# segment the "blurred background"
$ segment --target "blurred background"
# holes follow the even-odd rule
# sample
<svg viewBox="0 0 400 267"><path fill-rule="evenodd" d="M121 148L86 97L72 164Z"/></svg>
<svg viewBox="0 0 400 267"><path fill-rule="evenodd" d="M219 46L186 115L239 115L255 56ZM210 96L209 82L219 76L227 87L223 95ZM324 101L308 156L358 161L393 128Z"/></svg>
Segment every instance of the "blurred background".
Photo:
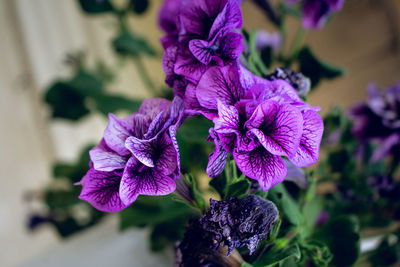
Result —
<svg viewBox="0 0 400 267"><path fill-rule="evenodd" d="M77 0L0 0L0 124L0 177L2 184L0 188L0 266L62 266L73 263L83 266L93 265L93 259L100 266L108 266L118 258L119 266L127 266L134 260L140 266L158 266L159 262L174 262L168 252L152 257L146 249L144 233L135 229L119 234L115 216L111 216L86 232L71 236L66 240L61 239L53 226L42 226L34 232L27 230L28 216L40 207L41 203L32 201L52 179L52 166L55 161L75 162L83 146L100 141L107 119L99 113L93 113L74 123L63 120L51 120L48 107L43 100L45 92L54 80L71 76L71 70L65 63L68 54L84 51L89 65L101 61L114 68L115 75L112 85L107 89L112 93L135 98L143 98L151 95L143 82L138 65L130 61L118 59L110 44L115 35L113 18L109 15L89 16L82 11ZM323 115L333 106L349 107L356 102L365 100L367 83L373 82L382 88L396 83L400 77L400 0L346 0L343 10L321 31L308 32L306 41L320 58L345 68L348 74L332 81L322 81L309 98L310 104L321 106ZM162 0L151 0L148 11L143 15L130 16L127 22L138 35L145 37L158 54L163 54L159 39L162 35L157 25L157 13ZM273 30L263 14L247 0L243 4L244 27L250 30L254 28ZM159 87L163 86L165 76L161 67L161 57L146 58L142 60L154 84ZM288 29L293 37L299 25L299 21L289 20ZM114 0L116 5L125 1Z"/></svg>

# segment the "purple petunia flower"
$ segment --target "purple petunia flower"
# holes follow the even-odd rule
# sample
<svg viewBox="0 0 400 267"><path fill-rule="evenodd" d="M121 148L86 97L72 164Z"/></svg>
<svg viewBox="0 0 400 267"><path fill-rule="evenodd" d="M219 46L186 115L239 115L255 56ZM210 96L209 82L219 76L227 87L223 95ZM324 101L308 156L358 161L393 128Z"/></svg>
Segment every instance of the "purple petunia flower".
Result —
<svg viewBox="0 0 400 267"><path fill-rule="evenodd" d="M366 103L354 106L350 111L350 117L352 117L354 121L352 131L358 139L364 142L376 142L381 145L375 150L371 160L376 161L381 159L390 154L395 154L400 152L400 83L399 83L387 89L386 93L381 93L377 87L371 84L368 88L368 98Z"/></svg>
<svg viewBox="0 0 400 267"><path fill-rule="evenodd" d="M286 4L292 5L297 3L302 2L303 27L307 29L321 29L325 24L330 15L333 13L341 10L344 4L344 0L286 0Z"/></svg>
<svg viewBox="0 0 400 267"><path fill-rule="evenodd" d="M242 22L242 18L238 0L201 0L197 1L183 0L166 0L159 14L159 22L160 26L166 33L161 42L165 50L163 58L163 68L166 74L166 83L174 89L174 94L185 98L185 104L187 97L185 93L186 87L191 84L196 85L200 78L209 67L217 65L222 66L230 64L236 64L243 49L242 41L242 35L233 30L241 28Z"/></svg>
<svg viewBox="0 0 400 267"><path fill-rule="evenodd" d="M278 211L275 205L271 202L254 195L250 195L242 199L234 198L223 201L217 201L210 198L210 210L200 219L200 223L203 229L213 234L214 243L213 245L215 250L222 244L228 247L228 255L236 248L247 246L251 255L255 251L259 242L268 235L278 216Z"/></svg>
<svg viewBox="0 0 400 267"><path fill-rule="evenodd" d="M290 84L282 80L269 81L255 76L243 69L239 70L233 67L212 67L204 74L194 92L202 113L214 122L214 128L210 132L210 138L214 139L216 146L216 151L210 155L210 161L207 169L210 176L214 177L222 171L226 159L225 152L233 153L234 160L241 171L247 176L258 181L263 190L267 190L283 180L288 172L282 156L286 157L295 165L299 167L307 166L316 162L319 155L319 147L323 130L323 122L317 112L320 108L314 108L303 102Z"/></svg>
<svg viewBox="0 0 400 267"><path fill-rule="evenodd" d="M123 119L117 119L113 114L109 114L109 122L104 132L104 136L99 145L90 151L91 163L92 167L80 182L83 188L79 198L88 202L93 206L101 211L110 212L120 211L134 202L139 195L165 195L174 191L176 186L174 180L178 178L180 172L178 147L175 136L176 131L183 119L183 101L179 98L175 98L173 102L158 98L152 98L144 101L137 112Z"/></svg>

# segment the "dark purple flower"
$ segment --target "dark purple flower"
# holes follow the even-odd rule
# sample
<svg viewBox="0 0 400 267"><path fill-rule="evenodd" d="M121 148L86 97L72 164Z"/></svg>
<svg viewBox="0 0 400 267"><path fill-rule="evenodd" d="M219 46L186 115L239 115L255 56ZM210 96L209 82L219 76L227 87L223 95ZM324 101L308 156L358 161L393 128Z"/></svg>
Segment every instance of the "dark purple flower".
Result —
<svg viewBox="0 0 400 267"><path fill-rule="evenodd" d="M344 0L286 0L287 4L291 5L297 3L302 2L303 27L307 29L321 29L325 24L330 15L333 13L341 10L344 4Z"/></svg>
<svg viewBox="0 0 400 267"><path fill-rule="evenodd" d="M290 84L296 91L299 95L300 96L306 96L309 92L311 87L311 83L309 79L300 73L286 68L281 67L283 68L276 68L273 73L264 76L267 80L271 81L278 80L284 80Z"/></svg>
<svg viewBox="0 0 400 267"><path fill-rule="evenodd" d="M176 266L183 267L225 267L240 266L242 261L240 255L233 253L228 257L226 255L226 250L220 248L215 251L214 234L208 231L203 228L198 219L190 221L183 238L182 242L178 242L176 252L177 255L176 260Z"/></svg>
<svg viewBox="0 0 400 267"><path fill-rule="evenodd" d="M243 69L239 70L233 67L215 67L209 69L203 76L195 90L196 98L204 115L213 121L215 125L211 137L215 136L217 151L210 158L209 169L223 171L220 167L225 164L225 157L216 157L222 152L226 151L233 154L236 164L243 173L250 178L258 180L262 188L266 190L279 183L285 178L287 171L282 156L286 157L295 165L299 167L307 166L316 162L319 154L319 147L323 130L323 122L317 112L318 108L314 108L303 102L291 85L282 80L269 81L252 75ZM207 173L214 178L218 173L214 171Z"/></svg>
<svg viewBox="0 0 400 267"><path fill-rule="evenodd" d="M217 201L210 199L210 210L200 219L200 223L203 229L212 233L215 241L213 245L216 250L223 242L223 245L228 247L228 255L236 248L247 246L251 254L255 251L259 242L268 235L277 218L278 214L276 206L271 202L254 195L250 195L242 199L233 198L223 201Z"/></svg>
<svg viewBox="0 0 400 267"><path fill-rule="evenodd" d="M177 128L181 123L183 116L183 101L179 98L175 98L173 102L157 98L153 98L144 101L137 112L123 119L117 119L113 114L109 114L109 121L104 133L103 139L99 145L90 151L90 158L93 166L79 183L83 186L80 198L88 202L97 209L107 212L113 212L120 211L134 202L139 195L165 195L174 191L176 186L174 180L179 177L179 153L175 136Z"/></svg>
<svg viewBox="0 0 400 267"><path fill-rule="evenodd" d="M366 103L355 105L350 111L350 116L354 121L352 131L358 139L364 142L376 142L381 145L375 150L371 160L375 161L379 160L388 155L396 153L400 151L400 83L387 89L386 93L381 93L375 85L370 85L368 88L368 98Z"/></svg>
<svg viewBox="0 0 400 267"><path fill-rule="evenodd" d="M167 34L161 41L165 50L163 61L163 67L166 74L166 83L174 89L176 95L186 98L185 91L186 87L190 84L196 85L200 78L209 67L217 65L222 66L230 64L236 64L243 49L241 40L243 36L233 30L240 28L242 23L241 13L238 0L201 0L197 1L183 0L166 0L159 14L160 26Z"/></svg>

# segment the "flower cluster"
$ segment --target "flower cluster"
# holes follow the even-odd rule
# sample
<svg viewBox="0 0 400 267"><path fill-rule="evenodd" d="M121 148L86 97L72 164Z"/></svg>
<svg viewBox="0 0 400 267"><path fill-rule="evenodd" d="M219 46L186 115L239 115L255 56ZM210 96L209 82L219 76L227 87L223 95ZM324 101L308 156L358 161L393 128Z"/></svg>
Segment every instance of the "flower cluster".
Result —
<svg viewBox="0 0 400 267"><path fill-rule="evenodd" d="M239 57L243 49L242 35L236 31L243 24L239 0L166 0L160 12L160 26L167 33L161 40L164 49L163 66L166 73L166 83L174 88L175 99L171 102L161 99L149 99L143 102L138 112L121 120L111 114L103 139L99 145L90 151L92 167L80 183L83 187L80 197L99 209L105 211L118 211L133 203L139 195L162 195L170 193L176 189L175 179L179 179L180 167L178 146L175 136L178 128L186 116L203 115L215 124L210 130L208 140L215 143L216 150L210 154L207 172L210 177L215 177L223 171L229 153L232 154L238 167L247 177L257 180L262 189L267 190L283 180L288 175L284 157L297 167L304 167L316 162L319 155L319 148L323 130L323 122L317 112L320 108L311 106L302 101L299 95L304 95L309 89L309 81L300 74L286 69L280 69L262 78L254 75L239 63Z"/></svg>
<svg viewBox="0 0 400 267"><path fill-rule="evenodd" d="M371 84L368 88L368 98L366 102L355 106L350 110L350 115L354 120L352 131L358 139L365 142L374 141L378 142L380 145L375 151L372 157L373 162L379 160L390 154L395 154L400 152L400 83L388 88L385 93L381 92L375 85Z"/></svg>
<svg viewBox="0 0 400 267"><path fill-rule="evenodd" d="M120 211L134 202L139 195L165 195L174 191L176 187L174 180L178 178L180 173L178 148L175 136L177 129L183 118L183 104L181 99L175 98L173 102L158 98L152 98L143 102L138 112L122 119L117 119L113 114L109 114L109 121L104 133L104 137L98 146L90 150L91 168L80 182L83 188L79 198L87 201L96 208L102 211L109 212Z"/></svg>
<svg viewBox="0 0 400 267"><path fill-rule="evenodd" d="M292 5L301 2L302 6L303 23L303 27L307 29L321 29L325 24L330 15L333 13L341 10L344 4L344 0L285 0L290 5Z"/></svg>

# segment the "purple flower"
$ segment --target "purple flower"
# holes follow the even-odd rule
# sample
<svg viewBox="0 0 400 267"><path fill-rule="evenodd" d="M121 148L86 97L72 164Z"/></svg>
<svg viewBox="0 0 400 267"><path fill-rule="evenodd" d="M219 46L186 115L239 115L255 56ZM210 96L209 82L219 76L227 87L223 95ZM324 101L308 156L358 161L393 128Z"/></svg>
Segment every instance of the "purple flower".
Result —
<svg viewBox="0 0 400 267"><path fill-rule="evenodd" d="M191 101L186 101L190 96L186 96L185 91L187 86L191 84L196 85L201 77L209 67L217 65L222 66L230 64L236 64L243 49L241 41L242 35L233 31L240 28L242 23L241 11L237 0L201 0L197 1L183 0L166 0L160 12L159 19L161 28L166 32L166 36L161 39L165 51L163 59L163 67L166 74L166 83L174 89L174 94L185 98L185 102L192 103Z"/></svg>
<svg viewBox="0 0 400 267"><path fill-rule="evenodd" d="M228 247L228 255L236 248L247 246L251 255L255 251L259 242L268 235L277 218L278 214L276 206L271 202L254 195L250 195L242 199L233 198L223 201L217 201L210 199L210 210L199 220L204 230L212 233L215 241L213 245L215 250L222 244Z"/></svg>
<svg viewBox="0 0 400 267"><path fill-rule="evenodd" d="M381 93L377 87L371 84L368 88L368 98L366 103L355 105L350 111L350 116L354 121L352 131L358 139L364 142L376 142L381 145L375 150L371 160L376 161L381 159L390 154L394 154L400 152L400 83L390 87L389 87L385 93Z"/></svg>
<svg viewBox="0 0 400 267"><path fill-rule="evenodd" d="M286 0L287 4L292 5L297 3L302 2L303 23L303 27L307 29L321 29L325 24L330 15L333 13L341 10L344 4L344 0Z"/></svg>
<svg viewBox="0 0 400 267"><path fill-rule="evenodd" d="M177 128L183 119L183 101L179 98L175 98L173 102L157 98L152 98L144 101L137 112L123 119L117 119L113 114L109 114L109 121L104 133L103 139L98 146L90 150L90 155L92 167L87 173L80 183L83 187L79 198L88 202L97 209L107 212L113 212L120 211L134 202L139 195L165 195L174 191L176 186L174 180L179 177L179 152L175 136Z"/></svg>
<svg viewBox="0 0 400 267"><path fill-rule="evenodd" d="M203 76L195 90L196 98L202 109L203 114L214 122L215 126L209 136L216 142L216 152L210 156L209 169L214 171L208 173L211 177L215 177L221 171L226 159L223 155L224 151L232 153L236 163L240 170L247 176L258 181L263 189L267 190L283 180L287 173L286 165L281 156L287 157L295 165L299 167L307 166L316 162L319 155L319 147L323 130L323 122L317 112L318 108L314 108L303 102L291 85L282 80L269 81L252 75L243 69L239 70L233 67L215 67L209 69Z"/></svg>

